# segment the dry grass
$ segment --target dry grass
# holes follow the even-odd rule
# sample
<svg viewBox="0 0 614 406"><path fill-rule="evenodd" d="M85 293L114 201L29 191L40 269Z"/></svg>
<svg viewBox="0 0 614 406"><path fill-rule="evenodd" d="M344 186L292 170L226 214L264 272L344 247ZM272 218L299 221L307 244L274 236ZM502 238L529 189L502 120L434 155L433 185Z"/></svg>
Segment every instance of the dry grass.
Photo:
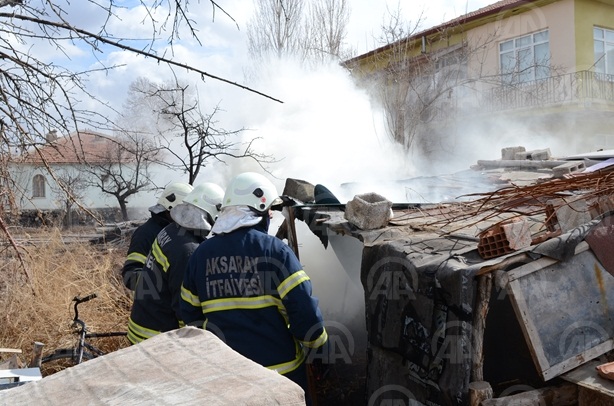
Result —
<svg viewBox="0 0 614 406"><path fill-rule="evenodd" d="M127 247L119 246L92 245L86 242L64 243L59 230L52 230L45 233L38 233L35 245L23 242L20 251L27 267L27 276L13 249L4 247L0 254L0 334L0 347L22 349L22 361L29 362L33 352L33 343L37 341L44 344L43 355L56 348L70 347L75 344L76 336L70 333L73 315L72 302L73 297L96 293L98 297L92 301L79 305L79 315L93 332L116 331L125 331L131 304L130 295L124 288L119 277L119 271L124 260ZM129 345L124 337L109 346L105 350L113 350Z"/></svg>

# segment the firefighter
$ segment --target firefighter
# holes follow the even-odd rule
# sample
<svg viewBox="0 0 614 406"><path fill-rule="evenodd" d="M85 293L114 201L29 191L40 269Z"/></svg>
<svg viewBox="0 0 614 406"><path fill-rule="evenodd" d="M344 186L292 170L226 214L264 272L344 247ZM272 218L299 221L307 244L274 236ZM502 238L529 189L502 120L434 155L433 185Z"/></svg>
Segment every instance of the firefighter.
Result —
<svg viewBox="0 0 614 406"><path fill-rule="evenodd" d="M328 340L317 298L313 296L311 282L294 252L281 240L268 234L272 205L281 203L274 185L264 176L248 171L233 178L226 189L221 212L209 236L195 251L189 261L181 291L181 315L186 324L205 328L214 333L235 351L268 368L279 372L300 385L309 399L305 358L307 349L314 349L322 346Z"/></svg>
<svg viewBox="0 0 614 406"><path fill-rule="evenodd" d="M187 183L175 182L169 184L164 190L158 200L156 205L149 208L151 214L150 218L136 229L132 235L126 259L122 268L121 273L124 285L130 290L134 290L139 271L143 268L146 258L158 233L166 226L172 222L169 211L180 203L186 195L192 191L193 187Z"/></svg>
<svg viewBox="0 0 614 406"><path fill-rule="evenodd" d="M128 327L128 338L131 343L135 344L162 332L169 331L183 326L179 309L180 292L185 270L189 257L210 231L220 210L224 191L220 186L212 183L204 183L197 186L184 198L182 203L172 208L170 214L174 222L168 225L157 235L143 268L138 277Z"/></svg>

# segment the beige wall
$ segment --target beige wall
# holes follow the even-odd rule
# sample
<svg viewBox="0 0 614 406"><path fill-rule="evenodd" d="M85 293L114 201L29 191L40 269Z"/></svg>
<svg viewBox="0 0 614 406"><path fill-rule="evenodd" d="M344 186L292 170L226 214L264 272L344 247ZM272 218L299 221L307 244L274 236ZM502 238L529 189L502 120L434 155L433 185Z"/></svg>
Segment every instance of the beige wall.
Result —
<svg viewBox="0 0 614 406"><path fill-rule="evenodd" d="M614 1L603 0L599 1L591 0L576 0L576 12L575 16L576 38L576 53L577 57L576 64L579 70L590 70L594 63L593 34L593 27L596 26L603 28L614 30Z"/></svg>
<svg viewBox="0 0 614 406"><path fill-rule="evenodd" d="M470 49L478 49L470 64L470 72L477 72L477 76L499 75L499 54L498 47L500 42L526 34L548 29L549 31L551 58L552 67L565 73L576 71L576 64L574 43L575 37L573 21L574 15L574 0L562 0L540 7L536 7L529 5L528 11L508 17L503 17L469 31L467 36Z"/></svg>

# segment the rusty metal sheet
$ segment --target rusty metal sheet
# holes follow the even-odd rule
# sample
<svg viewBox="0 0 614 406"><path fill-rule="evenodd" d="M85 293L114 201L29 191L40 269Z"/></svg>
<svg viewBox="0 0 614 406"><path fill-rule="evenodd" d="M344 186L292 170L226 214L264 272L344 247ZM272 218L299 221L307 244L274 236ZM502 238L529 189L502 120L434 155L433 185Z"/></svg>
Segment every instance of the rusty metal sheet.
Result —
<svg viewBox="0 0 614 406"><path fill-rule="evenodd" d="M614 223L611 216L608 216L599 223L586 235L585 240L589 245L594 254L601 263L605 270L614 276Z"/></svg>

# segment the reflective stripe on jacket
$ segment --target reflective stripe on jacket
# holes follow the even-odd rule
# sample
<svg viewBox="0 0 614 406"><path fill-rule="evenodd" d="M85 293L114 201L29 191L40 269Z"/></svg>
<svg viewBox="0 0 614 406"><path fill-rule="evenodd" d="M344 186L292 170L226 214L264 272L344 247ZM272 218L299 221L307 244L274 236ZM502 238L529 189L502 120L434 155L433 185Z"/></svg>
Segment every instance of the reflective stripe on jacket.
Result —
<svg viewBox="0 0 614 406"><path fill-rule="evenodd" d="M313 297L311 282L294 253L284 242L255 226L236 230L227 234L217 235L204 241L193 254L188 263L181 293L181 306L182 318L186 324L198 325L202 323L236 351L258 363L282 373L288 373L300 366L304 360L303 346L318 347L324 344L327 339L317 298Z"/></svg>
<svg viewBox="0 0 614 406"><path fill-rule="evenodd" d="M128 338L132 343L136 343L162 332L169 331L183 326L180 313L179 304L181 286L188 260L203 238L194 234L195 233L174 223L164 228L155 239L144 267L140 273L136 286L128 327Z"/></svg>
<svg viewBox="0 0 614 406"><path fill-rule="evenodd" d="M150 218L133 232L125 261L121 271L122 278L125 286L131 290L135 289L138 273L142 269L154 241L159 232L170 223L168 219L161 215L152 213Z"/></svg>

